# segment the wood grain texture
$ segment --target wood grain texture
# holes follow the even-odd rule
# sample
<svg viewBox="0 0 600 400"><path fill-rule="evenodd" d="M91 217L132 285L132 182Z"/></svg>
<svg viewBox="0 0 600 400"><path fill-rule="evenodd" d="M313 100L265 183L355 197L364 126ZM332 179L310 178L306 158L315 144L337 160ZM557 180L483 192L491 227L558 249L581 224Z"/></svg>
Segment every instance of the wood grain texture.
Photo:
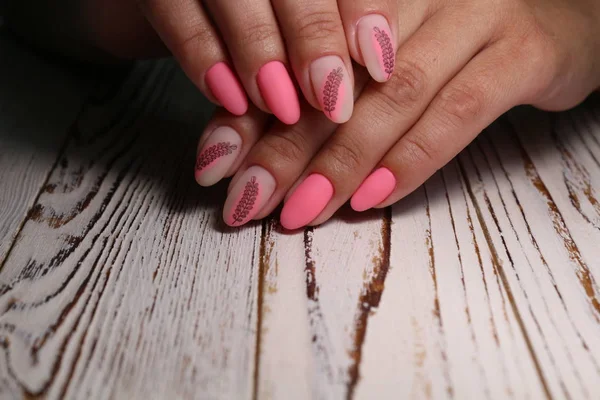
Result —
<svg viewBox="0 0 600 400"><path fill-rule="evenodd" d="M83 82L59 67L22 49L7 37L0 35L0 94L0 119L2 128L0 133L0 180L2 187L0 194L0 265L4 259L11 243L28 209L33 203L66 137L67 127L71 124L79 110L88 91ZM61 102L56 101L56 93L60 93Z"/></svg>
<svg viewBox="0 0 600 400"><path fill-rule="evenodd" d="M143 399L372 399L600 399L600 105L598 97L567 113L550 114L523 107L512 111L487 129L473 144L411 196L391 208L357 215L345 208L329 224L296 232L284 232L274 217L233 231L219 221L225 185L207 191L194 184L192 171L197 138L212 110L172 62L141 64L101 96L91 95L107 82L66 89L63 102L51 102L63 79L73 79L70 71L50 65L40 77L55 76L56 83L38 82L36 98L25 89L15 103L0 95L0 144L1 254L0 285L0 398ZM16 79L3 81L17 92L30 75L1 66ZM40 116L28 118L28 108L42 109Z"/></svg>
<svg viewBox="0 0 600 400"><path fill-rule="evenodd" d="M104 104L87 104L69 132L67 142L39 196L27 216L0 274L0 311L0 335L4 349L0 357L2 390L5 397L88 398L91 394L99 398L139 396L150 398L180 397L227 398L250 398L254 361L257 275L251 266L257 262L261 226L226 233L220 225L217 205L222 196L199 190L188 167L193 165L196 137L211 111L185 78L170 63L138 68L116 96Z"/></svg>

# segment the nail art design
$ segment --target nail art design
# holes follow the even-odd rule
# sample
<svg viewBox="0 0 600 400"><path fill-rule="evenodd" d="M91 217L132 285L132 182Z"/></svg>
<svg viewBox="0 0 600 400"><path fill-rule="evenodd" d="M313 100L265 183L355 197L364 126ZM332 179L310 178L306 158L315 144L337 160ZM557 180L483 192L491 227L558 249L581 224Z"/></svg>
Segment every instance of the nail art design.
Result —
<svg viewBox="0 0 600 400"><path fill-rule="evenodd" d="M324 111L328 113L331 118L332 113L336 108L338 100L339 90L344 76L342 68L338 66L338 68L331 71L328 76L326 82L323 92L323 99Z"/></svg>
<svg viewBox="0 0 600 400"><path fill-rule="evenodd" d="M249 182L246 183L242 197L237 205L233 215L233 224L239 224L245 221L249 214L253 209L258 195L259 187L257 181L256 176L252 176Z"/></svg>
<svg viewBox="0 0 600 400"><path fill-rule="evenodd" d="M272 174L261 166L252 166L243 173L238 179L234 178L235 184L231 187L223 208L223 219L226 224L233 227L237 227L245 224L254 218L257 214L261 212L272 196L275 191L277 183Z"/></svg>
<svg viewBox="0 0 600 400"><path fill-rule="evenodd" d="M360 19L357 25L357 43L364 62L372 78L379 83L383 83L389 80L393 73L395 66L396 53L393 35L388 22L384 16L377 14L370 14Z"/></svg>
<svg viewBox="0 0 600 400"><path fill-rule="evenodd" d="M385 67L385 71L388 75L388 80L393 72L395 64L394 55L394 51L391 40L388 34L383 30L378 27L374 27L375 36L380 47L381 48L383 61Z"/></svg>
<svg viewBox="0 0 600 400"><path fill-rule="evenodd" d="M238 146L229 142L220 142L208 148L198 156L196 168L199 172L208 166L218 159L225 156L233 153L233 151L237 150Z"/></svg>

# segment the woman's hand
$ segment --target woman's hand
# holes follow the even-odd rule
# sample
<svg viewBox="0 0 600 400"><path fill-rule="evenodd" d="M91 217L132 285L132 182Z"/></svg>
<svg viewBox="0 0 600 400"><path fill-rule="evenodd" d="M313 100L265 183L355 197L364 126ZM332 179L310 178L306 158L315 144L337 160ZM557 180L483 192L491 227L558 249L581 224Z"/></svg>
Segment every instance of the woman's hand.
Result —
<svg viewBox="0 0 600 400"><path fill-rule="evenodd" d="M209 184L239 168L232 181L224 210L225 223L236 226L267 215L286 197L281 219L283 226L292 229L324 222L347 200L358 211L390 205L413 191L437 170L448 162L501 114L518 104L531 104L546 110L563 110L576 105L600 85L598 29L599 3L592 0L503 0L492 2L476 0L425 0L418 2L399 1L399 48L396 58L396 69L387 84L369 83L356 103L353 117L347 124L337 127L326 124L313 113L307 113L295 127L276 126L259 140L263 125L254 123L251 115L245 127L238 127L236 118L220 117L212 124L200 146L196 176L200 184ZM206 162L205 154L235 136L237 149L233 154Z"/></svg>

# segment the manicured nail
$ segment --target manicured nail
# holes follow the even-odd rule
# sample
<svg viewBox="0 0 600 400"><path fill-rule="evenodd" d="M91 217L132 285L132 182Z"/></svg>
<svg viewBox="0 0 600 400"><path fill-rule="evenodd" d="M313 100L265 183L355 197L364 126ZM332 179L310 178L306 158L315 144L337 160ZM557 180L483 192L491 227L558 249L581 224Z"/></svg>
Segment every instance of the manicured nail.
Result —
<svg viewBox="0 0 600 400"><path fill-rule="evenodd" d="M388 168L379 168L366 179L352 197L351 202L351 207L356 211L361 212L369 209L381 203L386 200L396 187L396 180L394 175Z"/></svg>
<svg viewBox="0 0 600 400"><path fill-rule="evenodd" d="M242 140L239 134L233 129L229 127L219 127L212 132L197 155L195 170L195 178L199 185L204 186L210 186L215 184L221 180L229 170L239 154L242 147Z"/></svg>
<svg viewBox="0 0 600 400"><path fill-rule="evenodd" d="M276 117L283 122L290 125L295 124L300 119L300 108L298 95L292 80L284 64L278 61L273 61L264 65L259 71L257 78L257 83L267 106Z"/></svg>
<svg viewBox="0 0 600 400"><path fill-rule="evenodd" d="M319 174L314 174L307 177L297 188L285 204L281 213L280 220L283 227L290 230L297 229L307 225L318 217L328 204L333 196L334 192L333 186L327 178Z"/></svg>
<svg viewBox="0 0 600 400"><path fill-rule="evenodd" d="M206 83L214 96L223 106L226 109L233 114L239 116L245 114L248 109L248 103L246 94L238 79L228 65L222 62L216 64L207 71L205 78Z"/></svg>
<svg viewBox="0 0 600 400"><path fill-rule="evenodd" d="M248 169L237 182L230 192L225 203L223 214L223 218L226 224L230 226L240 226L251 220L254 216L258 214L270 198L274 192L276 187L276 182L273 176L262 167L255 166Z"/></svg>
<svg viewBox="0 0 600 400"><path fill-rule="evenodd" d="M357 29L358 44L364 61L369 72L373 79L379 82L386 82L391 76L395 66L395 47L392 38L391 30L385 17L377 14L373 14L361 18L358 24Z"/></svg>
<svg viewBox="0 0 600 400"><path fill-rule="evenodd" d="M341 58L337 56L325 56L313 62L310 68L310 75L314 90L317 96L320 105L326 116L334 122L339 124L347 122L352 115L354 103L353 90L349 74Z"/></svg>

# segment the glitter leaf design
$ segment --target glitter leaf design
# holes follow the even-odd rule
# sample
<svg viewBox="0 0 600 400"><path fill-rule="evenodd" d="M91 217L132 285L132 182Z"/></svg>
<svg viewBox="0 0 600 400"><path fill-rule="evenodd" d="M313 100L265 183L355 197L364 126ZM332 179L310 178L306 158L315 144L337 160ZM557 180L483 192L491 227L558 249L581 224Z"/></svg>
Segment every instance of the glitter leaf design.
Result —
<svg viewBox="0 0 600 400"><path fill-rule="evenodd" d="M199 156L196 163L196 169L200 171L202 170L219 158L232 154L238 147L237 145L233 145L229 142L221 142L207 148L204 152L202 152Z"/></svg>
<svg viewBox="0 0 600 400"><path fill-rule="evenodd" d="M376 39L381 47L383 60L385 71L388 75L388 80L391 75L394 69L395 63L394 56L394 52L391 40L388 34L383 30L375 26L374 30Z"/></svg>
<svg viewBox="0 0 600 400"><path fill-rule="evenodd" d="M234 212L233 217L234 223L242 223L247 217L254 207L258 195L259 187L256 177L253 175L249 182L246 183L242 197L237 206Z"/></svg>
<svg viewBox="0 0 600 400"><path fill-rule="evenodd" d="M331 117L331 114L336 108L338 100L338 95L340 86L344 75L341 67L339 67L331 71L327 78L325 86L323 90L323 101L324 111L328 113Z"/></svg>

